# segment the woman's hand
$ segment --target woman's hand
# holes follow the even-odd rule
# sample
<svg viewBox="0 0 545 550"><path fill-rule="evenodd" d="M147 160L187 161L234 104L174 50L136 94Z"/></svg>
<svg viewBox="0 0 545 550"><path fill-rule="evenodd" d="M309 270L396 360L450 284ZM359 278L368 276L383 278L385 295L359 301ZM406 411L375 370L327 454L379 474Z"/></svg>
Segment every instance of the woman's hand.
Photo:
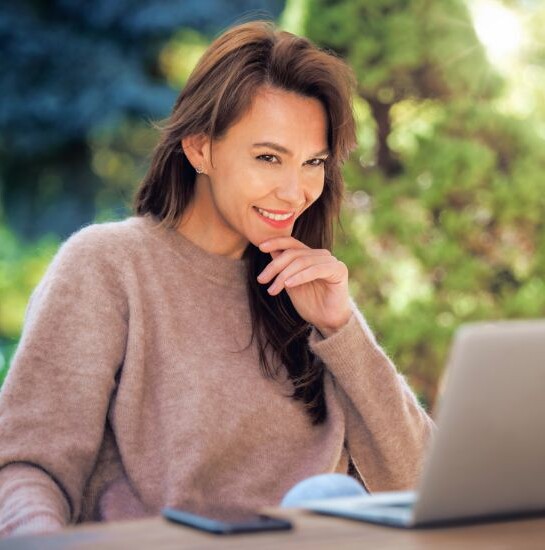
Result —
<svg viewBox="0 0 545 550"><path fill-rule="evenodd" d="M352 313L350 305L348 289L348 271L346 265L334 257L328 250L312 249L293 237L280 237L265 241L259 247L260 251L270 253L273 259L256 279L262 284L266 284L274 279L273 283L268 289L269 294L276 295L285 289L299 315L318 329L325 337L338 330L348 322Z"/></svg>

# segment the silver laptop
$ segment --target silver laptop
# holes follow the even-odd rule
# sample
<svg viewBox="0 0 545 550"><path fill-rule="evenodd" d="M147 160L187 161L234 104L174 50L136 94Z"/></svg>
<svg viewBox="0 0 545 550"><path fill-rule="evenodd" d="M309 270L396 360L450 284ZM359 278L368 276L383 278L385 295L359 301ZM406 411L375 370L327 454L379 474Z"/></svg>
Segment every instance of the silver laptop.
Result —
<svg viewBox="0 0 545 550"><path fill-rule="evenodd" d="M457 332L451 352L443 392L436 415L437 429L425 461L418 489L412 492L386 492L361 496L307 501L300 506L319 513L408 528L516 516L545 514L545 320L507 321L466 325Z"/></svg>

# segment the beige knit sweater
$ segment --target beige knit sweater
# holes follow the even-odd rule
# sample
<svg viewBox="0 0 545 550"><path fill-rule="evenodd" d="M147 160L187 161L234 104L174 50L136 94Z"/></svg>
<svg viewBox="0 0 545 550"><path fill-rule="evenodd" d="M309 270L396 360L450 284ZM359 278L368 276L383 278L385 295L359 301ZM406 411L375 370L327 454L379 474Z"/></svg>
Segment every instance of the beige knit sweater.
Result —
<svg viewBox="0 0 545 550"><path fill-rule="evenodd" d="M407 385L375 341L359 311L339 332L323 340L315 331L309 343L327 366L325 385L328 416L326 423L313 427L300 402L289 399L290 383L284 375L279 383L261 375L256 346L247 347L252 332L243 261L208 254L173 230L161 228L152 218L130 218L122 222L89 226L65 242L30 300L23 335L0 395L0 530L1 536L52 531L70 523L135 518L158 514L162 506L176 506L202 513L234 505L255 508L277 504L292 485L313 474L346 470L349 453L369 491L411 488L415 483L432 424Z"/></svg>

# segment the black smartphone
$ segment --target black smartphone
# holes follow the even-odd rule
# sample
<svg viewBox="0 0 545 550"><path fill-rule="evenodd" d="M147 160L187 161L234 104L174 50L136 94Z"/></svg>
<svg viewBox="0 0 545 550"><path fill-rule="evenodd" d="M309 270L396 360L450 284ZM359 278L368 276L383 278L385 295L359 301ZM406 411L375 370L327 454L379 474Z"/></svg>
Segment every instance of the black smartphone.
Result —
<svg viewBox="0 0 545 550"><path fill-rule="evenodd" d="M293 525L288 520L271 517L266 515L244 510L233 510L220 514L215 514L208 517L191 513L180 509L169 507L161 509L162 516L168 520L211 533L218 534L228 534L245 533L265 531L288 530L292 529Z"/></svg>

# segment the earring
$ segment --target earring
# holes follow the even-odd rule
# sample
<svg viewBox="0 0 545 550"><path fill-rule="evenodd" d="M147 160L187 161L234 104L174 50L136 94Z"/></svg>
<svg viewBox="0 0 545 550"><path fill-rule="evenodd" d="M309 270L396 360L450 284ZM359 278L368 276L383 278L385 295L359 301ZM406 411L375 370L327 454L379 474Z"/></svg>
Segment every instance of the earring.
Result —
<svg viewBox="0 0 545 550"><path fill-rule="evenodd" d="M198 167L194 170L196 170L197 174L203 174L204 172L204 171L202 167Z"/></svg>

